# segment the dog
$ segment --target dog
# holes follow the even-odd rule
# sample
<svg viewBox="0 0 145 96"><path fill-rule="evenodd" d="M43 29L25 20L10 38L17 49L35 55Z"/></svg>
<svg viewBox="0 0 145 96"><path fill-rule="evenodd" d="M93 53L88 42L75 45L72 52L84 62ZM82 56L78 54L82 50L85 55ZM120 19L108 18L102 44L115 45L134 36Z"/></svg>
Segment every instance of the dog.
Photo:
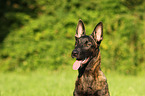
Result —
<svg viewBox="0 0 145 96"><path fill-rule="evenodd" d="M103 23L101 22L96 25L91 35L86 35L85 31L85 27L83 21L80 19L77 26L76 30L75 39L75 48L72 52L72 57L77 59L76 60L74 64L73 63L73 68L74 70L78 70L78 76L75 84L75 88L73 94L73 96L110 96L108 86L107 80L105 76L101 70L100 66L101 62L101 57L99 48L100 44L103 39Z"/></svg>

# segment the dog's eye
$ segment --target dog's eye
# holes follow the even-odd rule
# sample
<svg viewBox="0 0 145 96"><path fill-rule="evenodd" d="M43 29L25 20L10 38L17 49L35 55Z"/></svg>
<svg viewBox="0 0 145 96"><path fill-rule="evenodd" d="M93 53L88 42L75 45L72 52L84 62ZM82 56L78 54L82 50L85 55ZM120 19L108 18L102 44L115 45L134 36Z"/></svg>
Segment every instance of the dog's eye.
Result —
<svg viewBox="0 0 145 96"><path fill-rule="evenodd" d="M83 45L83 46L87 46L88 41L86 41Z"/></svg>
<svg viewBox="0 0 145 96"><path fill-rule="evenodd" d="M91 46L92 45L90 41L88 44L87 42L87 46Z"/></svg>
<svg viewBox="0 0 145 96"><path fill-rule="evenodd" d="M84 44L84 46L88 47L91 46L91 42L86 41Z"/></svg>

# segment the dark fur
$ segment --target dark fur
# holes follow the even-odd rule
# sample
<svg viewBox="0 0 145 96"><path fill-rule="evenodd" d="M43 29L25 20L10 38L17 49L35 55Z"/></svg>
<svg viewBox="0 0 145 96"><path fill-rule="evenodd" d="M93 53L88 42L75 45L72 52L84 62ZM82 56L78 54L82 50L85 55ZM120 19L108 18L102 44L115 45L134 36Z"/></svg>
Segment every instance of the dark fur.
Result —
<svg viewBox="0 0 145 96"><path fill-rule="evenodd" d="M76 38L75 48L72 52L72 57L74 57L78 60L84 60L85 58L89 58L89 60L86 64L82 64L78 71L79 72L78 77L75 84L75 89L73 95L76 96L110 96L109 93L108 87L107 80L105 76L101 70L100 66L101 62L101 57L99 49L100 44L103 38L103 25L101 21L99 24L98 23L94 29L93 33L89 36L88 37L85 33L85 28L83 22L80 20L79 20L76 31L75 40ZM96 36L100 36L100 38L98 37ZM100 27L101 29L101 30L99 29ZM96 33L99 32L101 33Z"/></svg>

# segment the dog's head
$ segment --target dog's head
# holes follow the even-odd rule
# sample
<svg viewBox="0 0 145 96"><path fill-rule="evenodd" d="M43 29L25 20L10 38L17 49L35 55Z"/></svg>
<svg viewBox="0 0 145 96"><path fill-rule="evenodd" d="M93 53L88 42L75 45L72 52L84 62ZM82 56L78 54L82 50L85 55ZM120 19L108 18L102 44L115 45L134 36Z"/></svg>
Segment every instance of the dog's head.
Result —
<svg viewBox="0 0 145 96"><path fill-rule="evenodd" d="M87 36L85 33L85 27L83 22L81 21L83 20L79 20L76 30L75 39L76 43L75 41L75 48L72 52L72 57L75 58L76 58L76 60L73 66L73 69L76 70L81 66L81 65L86 64L94 57L95 57L97 53L96 52L98 49L100 44L103 39L103 26L102 22L98 23L94 29L91 35Z"/></svg>

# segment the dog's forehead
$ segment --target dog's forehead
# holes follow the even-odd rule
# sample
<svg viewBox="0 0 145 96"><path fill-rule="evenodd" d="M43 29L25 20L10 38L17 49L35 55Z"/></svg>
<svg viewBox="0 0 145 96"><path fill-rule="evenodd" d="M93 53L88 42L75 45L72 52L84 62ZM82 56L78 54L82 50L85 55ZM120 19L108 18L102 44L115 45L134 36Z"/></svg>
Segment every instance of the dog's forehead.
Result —
<svg viewBox="0 0 145 96"><path fill-rule="evenodd" d="M83 36L80 38L80 42L92 41L90 40L92 39L88 36Z"/></svg>

